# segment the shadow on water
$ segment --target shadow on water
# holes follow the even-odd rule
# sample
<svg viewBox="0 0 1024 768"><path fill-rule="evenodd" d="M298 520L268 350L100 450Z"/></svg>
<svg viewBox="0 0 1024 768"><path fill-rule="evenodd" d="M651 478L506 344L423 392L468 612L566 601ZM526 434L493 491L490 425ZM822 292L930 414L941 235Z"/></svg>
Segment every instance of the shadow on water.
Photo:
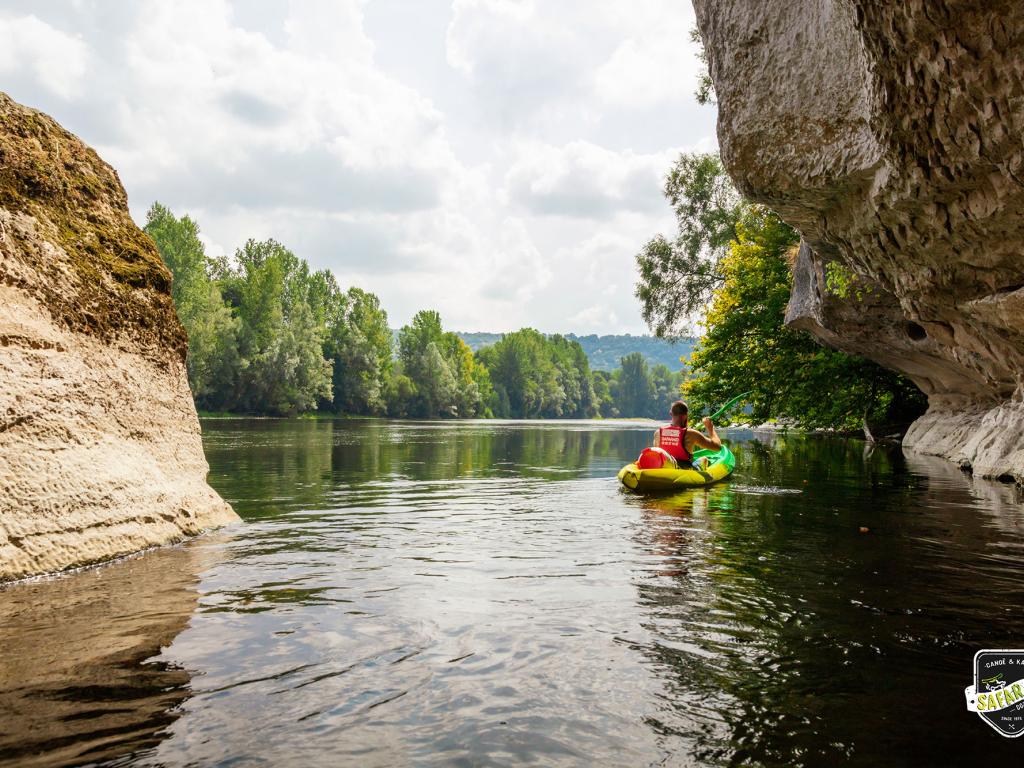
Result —
<svg viewBox="0 0 1024 768"><path fill-rule="evenodd" d="M941 459L902 455L898 449L865 449L863 442L778 437L737 447L737 479L733 483L642 502L644 524L636 538L662 565L636 583L654 640L641 648L667 683L661 704L648 721L668 751L685 751L705 765L958 765L971 754L1020 760L1019 744L994 736L965 709L962 689L972 682L971 659L978 648L1024 646L1024 578L1024 514L1020 489L972 478Z"/></svg>
<svg viewBox="0 0 1024 768"><path fill-rule="evenodd" d="M165 737L165 729L177 718L180 705L189 695L190 673L159 655L186 626L198 603L198 574L210 561L211 550L200 551L189 547L172 547L65 576L11 585L0 592L0 764L60 766L97 762L151 748Z"/></svg>

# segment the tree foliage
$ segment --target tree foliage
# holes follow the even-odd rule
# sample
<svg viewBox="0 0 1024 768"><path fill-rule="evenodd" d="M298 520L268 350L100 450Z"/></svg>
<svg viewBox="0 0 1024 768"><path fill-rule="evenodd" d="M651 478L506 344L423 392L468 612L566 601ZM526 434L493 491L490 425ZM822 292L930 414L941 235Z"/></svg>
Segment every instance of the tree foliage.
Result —
<svg viewBox="0 0 1024 768"><path fill-rule="evenodd" d="M389 405L389 413L430 418L442 416L471 417L488 415L486 398L491 393L490 378L486 369L478 363L468 345L453 333L444 331L439 313L431 310L424 310L417 313L410 324L399 331L399 373L406 379L401 388L394 391L394 396L406 398L405 402L394 402Z"/></svg>
<svg viewBox="0 0 1024 768"><path fill-rule="evenodd" d="M737 238L721 266L725 280L705 318L705 333L689 364L695 377L685 385L688 396L697 404L711 408L738 393L750 389L750 418L759 423L774 418L791 418L806 427L858 428L864 419L873 422L903 420L902 414L916 414L923 405L923 397L908 380L871 362L821 346L805 333L784 328L783 321L792 283L786 252L798 243L798 234L768 209L751 204L737 228Z"/></svg>
<svg viewBox="0 0 1024 768"><path fill-rule="evenodd" d="M187 216L178 219L165 207L157 203L149 209L145 230L157 243L162 257L173 275L172 296L180 319L189 337L187 367L190 384L197 402L207 405L217 399L220 383L231 378L238 366L237 341L239 322L225 305L218 285L211 279L208 269L209 262L195 222Z"/></svg>
<svg viewBox="0 0 1024 768"><path fill-rule="evenodd" d="M595 335L578 335L569 333L563 335L567 341L578 341L587 357L591 370L612 371L619 367L621 358L632 352L641 352L651 367L663 363L671 370L681 370L681 360L689 356L696 338L667 339L646 335L618 334ZM483 347L492 345L501 339L503 333L459 332L459 336L475 351Z"/></svg>
<svg viewBox="0 0 1024 768"><path fill-rule="evenodd" d="M667 366L660 364L650 367L641 353L637 352L621 357L619 368L609 373L594 371L593 384L598 411L602 417L627 417L667 418L670 403L680 397L683 377L680 371L673 372Z"/></svg>
<svg viewBox="0 0 1024 768"><path fill-rule="evenodd" d="M749 390L749 418L756 422L785 418L807 427L855 428L865 419L874 422L906 421L922 410L924 398L908 380L871 362L823 347L807 334L783 326L792 280L787 254L798 244L799 234L767 208L741 200L737 194L724 189L729 183L719 162L685 155L675 168L671 191L666 193L675 208L680 225L678 253L701 253L715 280L701 282L708 272L692 271L688 280L675 285L648 279L653 272L641 262L641 281L654 305L662 292L665 305L703 312L703 334L689 361L689 377L683 388L693 410L712 410L738 393ZM667 316L654 314L654 323Z"/></svg>
<svg viewBox="0 0 1024 768"><path fill-rule="evenodd" d="M172 294L180 317L189 335L188 375L198 407L211 410L290 415L330 406L336 396L345 405L366 412L379 407L390 361L390 331L374 296L354 289L342 294L329 271L311 271L307 263L275 240L249 241L230 258L211 259L205 254L196 224L188 217L177 218L165 207L156 202L149 211L146 228L174 276Z"/></svg>
<svg viewBox="0 0 1024 768"><path fill-rule="evenodd" d="M675 338L685 335L690 317L707 304L714 292L723 282L721 263L736 235L736 225L745 204L733 187L716 155L683 153L670 170L665 182L664 193L675 213L678 231L671 241L660 234L650 240L635 258L640 272L635 294L640 301L642 316L657 337Z"/></svg>
<svg viewBox="0 0 1024 768"><path fill-rule="evenodd" d="M387 384L392 374L392 336L385 311L381 308L378 297L359 288L353 287L339 297L327 318L326 357L332 362L333 380L333 411L360 414L379 414L385 412Z"/></svg>
<svg viewBox="0 0 1024 768"><path fill-rule="evenodd" d="M307 264L278 242L248 240L221 269L221 283L240 324L237 353L244 364L239 366L228 402L236 410L289 415L314 409L320 400L332 398L331 363L324 356L325 319L329 304L338 300L338 290L332 276L325 272L311 273Z"/></svg>
<svg viewBox="0 0 1024 768"><path fill-rule="evenodd" d="M477 357L489 372L492 385L491 409L495 416L507 418L582 418L596 415L597 411L591 373L587 357L579 343L558 335L547 337L535 330L528 328L504 335L496 344L478 350Z"/></svg>
<svg viewBox="0 0 1024 768"><path fill-rule="evenodd" d="M639 353L633 353L622 358L617 399L620 413L627 415L638 415L645 411L649 403L653 400L654 388L646 362Z"/></svg>
<svg viewBox="0 0 1024 768"><path fill-rule="evenodd" d="M694 26L690 32L690 40L700 46L697 56L701 66L698 76L697 90L693 93L698 103L702 105L717 104L713 81L710 76L709 61L702 37L698 28Z"/></svg>
<svg viewBox="0 0 1024 768"><path fill-rule="evenodd" d="M190 340L188 376L198 407L205 410L281 415L314 412L424 418L478 417L559 418L661 415L678 390L680 377L661 364L651 369L640 352L625 357L632 373L591 371L586 353L577 339L524 329L498 337L494 344L474 352L457 334L444 330L439 312L423 309L394 337L377 296L354 286L343 292L329 272L315 270L277 240L250 240L229 257L209 258L204 250L196 223L187 216L179 219L157 202L149 212L146 228L174 276L172 295ZM645 393L641 396L628 395L631 387Z"/></svg>

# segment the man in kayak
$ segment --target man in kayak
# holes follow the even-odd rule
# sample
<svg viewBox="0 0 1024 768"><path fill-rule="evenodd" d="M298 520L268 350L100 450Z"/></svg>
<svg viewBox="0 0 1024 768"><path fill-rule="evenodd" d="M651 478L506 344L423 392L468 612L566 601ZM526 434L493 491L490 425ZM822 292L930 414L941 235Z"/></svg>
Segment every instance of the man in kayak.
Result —
<svg viewBox="0 0 1024 768"><path fill-rule="evenodd" d="M705 416L702 423L707 431L707 436L696 430L688 428L688 405L681 400L673 402L670 409L671 423L656 430L654 436L654 446L670 456L678 467L684 468L692 465L693 452L697 449L702 448L718 451L723 446L711 419Z"/></svg>

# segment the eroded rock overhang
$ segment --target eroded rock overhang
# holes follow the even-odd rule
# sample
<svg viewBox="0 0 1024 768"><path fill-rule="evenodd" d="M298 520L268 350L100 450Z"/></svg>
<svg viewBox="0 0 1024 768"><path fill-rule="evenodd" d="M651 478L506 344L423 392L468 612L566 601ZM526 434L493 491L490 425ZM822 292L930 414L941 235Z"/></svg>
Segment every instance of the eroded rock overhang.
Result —
<svg viewBox="0 0 1024 768"><path fill-rule="evenodd" d="M719 105L718 132L723 162L742 193L776 210L803 235L786 323L806 330L830 346L869 358L909 376L929 397L929 412L912 426L903 444L912 450L946 456L987 476L1024 478L1024 54L1024 6L1015 2L974 3L913 0L901 3L783 0L755 4L733 0L694 0ZM839 268L851 276L857 289L840 296L829 289L828 270Z"/></svg>

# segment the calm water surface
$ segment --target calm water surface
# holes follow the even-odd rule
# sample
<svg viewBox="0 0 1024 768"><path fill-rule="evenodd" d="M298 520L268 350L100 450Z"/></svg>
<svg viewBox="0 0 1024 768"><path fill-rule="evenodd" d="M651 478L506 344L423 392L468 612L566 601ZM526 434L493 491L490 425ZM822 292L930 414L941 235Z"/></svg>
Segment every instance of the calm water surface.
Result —
<svg viewBox="0 0 1024 768"><path fill-rule="evenodd" d="M981 647L1024 647L1024 504L1014 487L975 480L942 461L903 457L898 449L867 451L861 442L732 433L738 471L728 483L667 497L641 498L620 491L613 474L649 440L650 425L622 423L404 423L341 421L214 420L203 423L212 484L234 505L246 524L101 568L0 589L0 764L149 766L620 765L957 765L974 762L1021 765L1024 740L1004 740L964 707L973 653Z"/></svg>

